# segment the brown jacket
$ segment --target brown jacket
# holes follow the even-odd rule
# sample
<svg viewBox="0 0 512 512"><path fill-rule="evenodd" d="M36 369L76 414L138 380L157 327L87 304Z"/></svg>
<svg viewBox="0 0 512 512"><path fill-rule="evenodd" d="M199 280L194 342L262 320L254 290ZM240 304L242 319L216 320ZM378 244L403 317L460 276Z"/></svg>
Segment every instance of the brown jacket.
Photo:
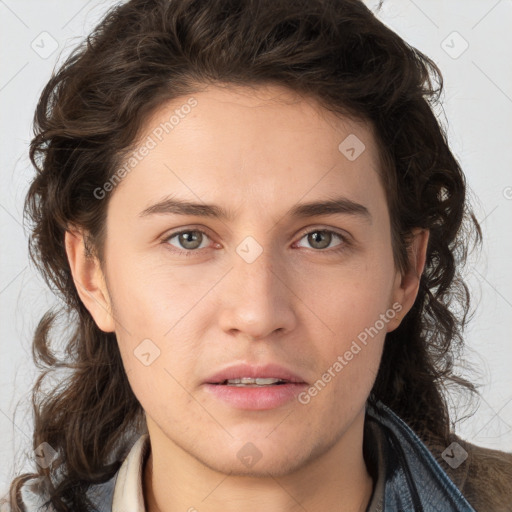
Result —
<svg viewBox="0 0 512 512"><path fill-rule="evenodd" d="M468 454L468 458L454 470L441 456L446 447L426 440L424 442L444 470L459 489L470 504L474 507L477 512L512 512L512 452L507 452L486 448L472 444L453 434L450 439L461 445Z"/></svg>

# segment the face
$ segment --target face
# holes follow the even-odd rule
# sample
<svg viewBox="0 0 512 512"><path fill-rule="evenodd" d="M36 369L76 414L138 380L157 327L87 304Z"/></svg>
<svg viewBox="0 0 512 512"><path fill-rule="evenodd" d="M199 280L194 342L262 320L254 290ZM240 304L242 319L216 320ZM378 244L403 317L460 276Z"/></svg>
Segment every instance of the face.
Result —
<svg viewBox="0 0 512 512"><path fill-rule="evenodd" d="M147 122L141 140L142 156L110 194L107 218L103 295L88 306L101 329L115 331L131 387L146 412L149 430L215 470L245 474L285 474L328 451L346 433L363 410L377 373L386 332L394 329L414 300L417 283L406 282L394 267L391 243L390 222L384 190L380 181L377 147L371 126L331 114L314 103L280 87L222 89L211 86L205 91L162 105ZM277 364L299 376L306 384L294 387L292 399L273 401L275 386L263 398L234 403L221 397L205 383L213 374L239 362L257 366ZM263 458L253 467L241 465L237 454L251 442ZM202 216L207 208L180 211L169 199L219 207ZM305 204L333 202L330 208L304 208ZM104 299L113 311L107 316L98 305ZM177 109L172 128L166 124ZM240 397L247 389L232 388Z"/></svg>

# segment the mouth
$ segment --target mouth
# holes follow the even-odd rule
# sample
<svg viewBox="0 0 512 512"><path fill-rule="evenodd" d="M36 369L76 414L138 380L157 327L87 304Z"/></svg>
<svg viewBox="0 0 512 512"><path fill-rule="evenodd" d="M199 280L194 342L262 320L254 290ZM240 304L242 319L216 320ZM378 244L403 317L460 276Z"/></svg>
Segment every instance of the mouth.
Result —
<svg viewBox="0 0 512 512"><path fill-rule="evenodd" d="M303 378L292 370L275 363L257 366L246 363L239 363L223 369L209 376L203 383L205 392L215 399L228 406L233 408L253 411L274 409L293 402L296 398L308 385Z"/></svg>

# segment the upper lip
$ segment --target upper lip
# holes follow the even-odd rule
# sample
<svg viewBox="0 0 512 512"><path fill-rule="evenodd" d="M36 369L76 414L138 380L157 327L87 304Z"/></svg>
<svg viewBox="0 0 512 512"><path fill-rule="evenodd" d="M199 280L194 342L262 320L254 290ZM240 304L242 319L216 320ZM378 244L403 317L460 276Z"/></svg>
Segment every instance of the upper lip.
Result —
<svg viewBox="0 0 512 512"><path fill-rule="evenodd" d="M297 383L305 383L304 379L292 371L279 365L270 363L263 366L258 366L246 364L236 364L225 368L213 374L206 378L205 383L216 384L227 380L245 377L258 378L256 377L267 378L274 378Z"/></svg>

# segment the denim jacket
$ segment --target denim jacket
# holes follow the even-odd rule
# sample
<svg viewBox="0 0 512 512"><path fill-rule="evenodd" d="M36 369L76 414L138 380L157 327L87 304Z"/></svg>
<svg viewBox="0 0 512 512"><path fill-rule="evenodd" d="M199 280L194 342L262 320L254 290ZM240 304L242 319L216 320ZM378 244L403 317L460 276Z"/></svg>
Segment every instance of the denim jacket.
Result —
<svg viewBox="0 0 512 512"><path fill-rule="evenodd" d="M366 512L475 512L475 510L426 446L407 424L385 405L381 401L367 403L366 410L364 441L365 460L370 467L378 468L378 473L374 473L374 492ZM88 494L95 505L95 512L145 512L142 485L143 464L150 448L148 434L142 434L133 445L117 473L106 483L90 486ZM36 512L38 507L45 502L44 492L39 489L37 479L33 479L21 490L27 512ZM459 449L447 447L442 457L447 461L459 457L457 464L464 465L464 450L459 444ZM512 475L512 464L506 461L505 472ZM494 512L493 508L482 508L477 512ZM506 452L488 451L509 457ZM499 510L512 510L512 500L510 506Z"/></svg>
<svg viewBox="0 0 512 512"><path fill-rule="evenodd" d="M373 450L378 450L376 460L381 462L379 469L383 474L384 482L382 495L382 512L394 511L415 512L476 512L440 465L426 446L409 426L381 401L366 404L365 437L372 428L378 441L373 443ZM459 451L457 463L461 462L463 455ZM367 512L378 512L378 508L374 511L369 508ZM454 454L449 450L445 456Z"/></svg>

